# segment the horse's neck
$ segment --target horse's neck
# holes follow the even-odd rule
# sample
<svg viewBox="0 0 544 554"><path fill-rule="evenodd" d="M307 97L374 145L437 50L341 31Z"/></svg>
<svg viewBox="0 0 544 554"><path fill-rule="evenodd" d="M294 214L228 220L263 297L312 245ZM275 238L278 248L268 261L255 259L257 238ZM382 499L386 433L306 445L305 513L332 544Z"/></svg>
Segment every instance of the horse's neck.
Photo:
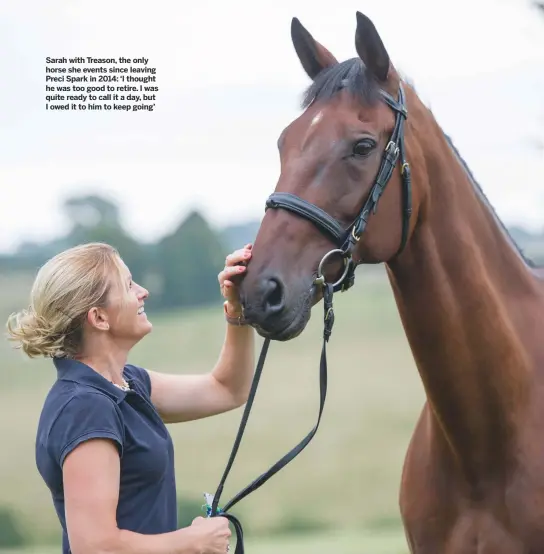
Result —
<svg viewBox="0 0 544 554"><path fill-rule="evenodd" d="M533 275L453 149L436 124L435 134L427 132L420 145L427 153L421 166L428 170L430 198L405 251L388 269L400 314L432 410L449 446L461 462L467 475L477 476L489 471L495 461L506 455L516 428L516 419L526 400L528 376L531 370L531 361L523 342L522 331L530 319L527 309L534 309L536 285Z"/></svg>

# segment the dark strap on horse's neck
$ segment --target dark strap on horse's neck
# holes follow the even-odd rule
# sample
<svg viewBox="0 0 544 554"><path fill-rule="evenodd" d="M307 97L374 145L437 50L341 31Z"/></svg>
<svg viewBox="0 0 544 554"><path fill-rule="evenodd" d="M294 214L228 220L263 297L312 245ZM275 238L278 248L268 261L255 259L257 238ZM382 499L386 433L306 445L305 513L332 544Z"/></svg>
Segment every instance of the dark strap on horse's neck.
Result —
<svg viewBox="0 0 544 554"><path fill-rule="evenodd" d="M326 345L331 335L334 322L334 313L332 303L333 292L331 284L325 284L323 290L324 314L324 327L323 342L320 363L320 403L317 421L313 429L299 443L277 462L243 489L228 502L224 506L222 510L217 509L226 480L231 469L237 452L240 445L256 393L270 342L270 338L265 339L254 376L249 395L234 444L226 467L214 497L211 509L211 517L218 516L224 516L233 524L237 540L236 548L233 554L244 554L243 529L241 523L237 517L226 512L237 503L252 492L256 490L290 462L309 444L318 429L323 411L327 392L327 372Z"/></svg>

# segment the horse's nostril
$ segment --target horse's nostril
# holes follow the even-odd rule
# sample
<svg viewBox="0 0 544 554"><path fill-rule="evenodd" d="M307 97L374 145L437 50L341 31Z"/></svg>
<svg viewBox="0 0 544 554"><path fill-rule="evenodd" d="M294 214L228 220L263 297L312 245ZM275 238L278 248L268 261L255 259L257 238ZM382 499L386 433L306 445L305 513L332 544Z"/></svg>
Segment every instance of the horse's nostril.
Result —
<svg viewBox="0 0 544 554"><path fill-rule="evenodd" d="M281 303L282 299L282 292L280 283L275 279L271 279L270 284L270 291L267 298L267 303L271 306L275 306Z"/></svg>
<svg viewBox="0 0 544 554"><path fill-rule="evenodd" d="M263 308L266 315L271 315L282 310L284 305L284 289L283 285L279 279L275 277L272 277L265 280L263 288L264 292L263 297Z"/></svg>

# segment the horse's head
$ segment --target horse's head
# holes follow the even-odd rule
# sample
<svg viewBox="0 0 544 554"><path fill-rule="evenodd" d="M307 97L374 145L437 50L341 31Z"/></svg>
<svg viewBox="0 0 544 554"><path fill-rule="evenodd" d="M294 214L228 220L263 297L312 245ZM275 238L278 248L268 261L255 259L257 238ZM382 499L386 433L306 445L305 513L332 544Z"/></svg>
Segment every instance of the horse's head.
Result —
<svg viewBox="0 0 544 554"><path fill-rule="evenodd" d="M372 22L364 15L357 13L356 48L358 57L341 63L309 34L297 19L293 19L291 31L295 50L305 71L312 80L304 101L305 111L285 128L278 141L281 164L281 174L275 191L267 202L267 210L256 238L251 261L241 286L241 296L246 317L262 335L279 340L287 340L298 335L309 321L311 306L321 298L320 276L338 284L334 290L347 289L353 282L354 263L374 263L390 261L405 244L411 231L410 214L417 206L411 206L410 172L404 147L405 95L398 75L392 66L387 52ZM372 214L379 201L376 216Z"/></svg>

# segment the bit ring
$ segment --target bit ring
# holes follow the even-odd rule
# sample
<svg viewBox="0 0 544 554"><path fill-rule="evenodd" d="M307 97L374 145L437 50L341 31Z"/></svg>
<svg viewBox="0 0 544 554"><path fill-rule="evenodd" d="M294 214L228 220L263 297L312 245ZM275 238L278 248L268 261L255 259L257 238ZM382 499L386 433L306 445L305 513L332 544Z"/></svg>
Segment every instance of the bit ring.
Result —
<svg viewBox="0 0 544 554"><path fill-rule="evenodd" d="M334 254L338 254L342 255L344 262L344 270L342 276L332 285L335 287L342 283L346 277L348 273L350 265L348 262L352 256L346 256L346 254L343 250L339 249L333 249L324 255L318 266L316 279L314 280L314 284L319 285L324 285L326 281L324 276L322 272L323 266L325 262L328 258Z"/></svg>

